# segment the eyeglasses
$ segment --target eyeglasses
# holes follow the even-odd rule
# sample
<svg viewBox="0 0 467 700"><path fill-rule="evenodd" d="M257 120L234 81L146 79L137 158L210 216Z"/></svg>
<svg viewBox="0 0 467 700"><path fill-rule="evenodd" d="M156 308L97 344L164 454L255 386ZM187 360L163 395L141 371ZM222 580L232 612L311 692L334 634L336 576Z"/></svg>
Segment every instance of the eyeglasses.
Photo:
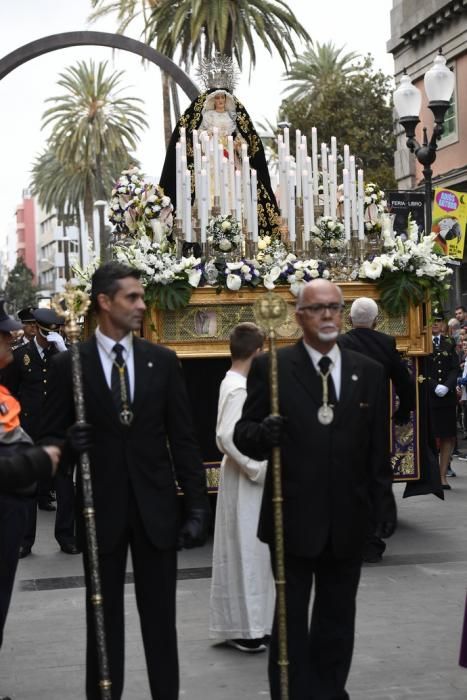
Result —
<svg viewBox="0 0 467 700"><path fill-rule="evenodd" d="M328 311L332 314L337 314L342 312L344 308L344 304L335 302L327 304L311 304L307 306L303 306L299 308L299 311L308 311L310 314L315 315L322 314L326 311Z"/></svg>

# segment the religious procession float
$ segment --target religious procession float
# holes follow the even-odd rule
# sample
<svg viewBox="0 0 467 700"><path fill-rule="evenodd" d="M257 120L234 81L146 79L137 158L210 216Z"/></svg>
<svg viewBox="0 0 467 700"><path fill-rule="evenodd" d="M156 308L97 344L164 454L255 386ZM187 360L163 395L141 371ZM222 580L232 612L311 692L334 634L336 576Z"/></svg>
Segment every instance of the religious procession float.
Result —
<svg viewBox="0 0 467 700"><path fill-rule="evenodd" d="M424 415L423 358L431 352L430 302L443 302L452 272L448 257L437 246L434 234L426 233L410 218L405 235L395 235L383 192L377 183L365 182L363 169L355 167L358 159L345 144L339 162L337 137L319 145L319 135L314 127L306 135L297 130L293 140L287 127L277 138L277 177L272 186L263 146L249 115L233 93L232 68L220 59L201 68L206 88L184 113L174 130L159 184L134 167L123 172L114 185L108 215L113 228L112 257L139 269L149 308L143 330L144 337L174 349L182 361L206 466L209 489L216 491L220 456L214 443L218 388L229 363L229 335L236 323L255 320L252 306L259 296L273 290L287 302L288 315L276 331L278 345L294 342L301 336L294 317L295 299L302 284L320 277L339 283L346 303L345 327L351 302L360 295L374 298L379 305L378 329L394 336L417 383L417 408L409 425L391 428L394 480L419 483L423 476L423 446L420 437ZM75 273L85 287L97 263Z"/></svg>

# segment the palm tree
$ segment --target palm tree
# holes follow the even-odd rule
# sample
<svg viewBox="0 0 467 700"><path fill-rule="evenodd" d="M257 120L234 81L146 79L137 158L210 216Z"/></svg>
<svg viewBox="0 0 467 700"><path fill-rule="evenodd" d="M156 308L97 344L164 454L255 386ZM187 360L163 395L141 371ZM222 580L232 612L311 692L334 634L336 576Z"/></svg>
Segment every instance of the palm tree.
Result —
<svg viewBox="0 0 467 700"><path fill-rule="evenodd" d="M357 72L359 68L357 61L360 55L354 52L343 53L344 47L337 47L332 41L322 44L318 42L314 45L310 42L301 56L294 61L286 72L284 78L292 83L283 92L289 92L288 99L299 100L303 98L316 100L320 98L320 94L325 91L326 87L332 83L336 83Z"/></svg>
<svg viewBox="0 0 467 700"><path fill-rule="evenodd" d="M53 126L48 142L48 153L43 156L42 168L37 171L40 177L36 184L38 188L46 184L51 172L55 172L69 178L70 192L67 200L58 182L55 192L62 194L57 199L57 209L62 212L76 208L76 201L83 202L84 215L89 231L93 233L92 212L94 199L109 199L112 179L135 158L130 154L136 147L140 129L147 126L143 111L139 104L142 99L122 96L120 85L123 71L106 74L107 62L96 65L91 60L88 64L80 62L61 73L58 84L65 89L65 93L46 100L55 104L42 115L42 128ZM101 240L101 250L106 250L105 241Z"/></svg>
<svg viewBox="0 0 467 700"><path fill-rule="evenodd" d="M235 58L241 69L244 49L248 50L251 66L255 66L256 58L254 39L255 34L271 55L274 48L287 67L290 53L296 55L295 42L299 39L310 41L309 35L283 0L160 0L154 4L152 12L148 18L147 37L149 42L157 39L158 48L164 52L179 47L183 61L191 60L201 51L205 58L211 57L216 51Z"/></svg>

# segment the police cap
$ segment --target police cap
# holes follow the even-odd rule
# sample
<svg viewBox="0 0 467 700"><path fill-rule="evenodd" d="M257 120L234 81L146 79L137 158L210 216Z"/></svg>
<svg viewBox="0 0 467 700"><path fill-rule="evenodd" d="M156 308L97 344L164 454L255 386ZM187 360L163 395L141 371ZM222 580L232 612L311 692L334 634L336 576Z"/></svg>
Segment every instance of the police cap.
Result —
<svg viewBox="0 0 467 700"><path fill-rule="evenodd" d="M34 316L35 307L28 306L18 311L17 315L19 319L22 323L36 323Z"/></svg>
<svg viewBox="0 0 467 700"><path fill-rule="evenodd" d="M56 331L64 324L64 319L51 309L45 308L38 308L33 313L34 318L37 323L38 327L45 332Z"/></svg>

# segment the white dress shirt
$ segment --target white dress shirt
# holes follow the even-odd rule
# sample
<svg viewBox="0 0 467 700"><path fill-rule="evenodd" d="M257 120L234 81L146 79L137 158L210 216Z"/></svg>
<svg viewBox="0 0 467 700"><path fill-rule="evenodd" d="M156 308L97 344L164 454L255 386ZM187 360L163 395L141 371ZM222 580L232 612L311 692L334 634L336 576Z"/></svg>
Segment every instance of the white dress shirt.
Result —
<svg viewBox="0 0 467 700"><path fill-rule="evenodd" d="M96 339L99 356L107 384L111 389L111 377L112 369L115 358L114 346L118 342L123 346L123 358L127 368L129 380L131 401L133 401L134 395L135 375L133 345L133 334L131 331L119 341L117 341L103 334L98 326L95 331L95 335Z"/></svg>
<svg viewBox="0 0 467 700"><path fill-rule="evenodd" d="M334 384L337 401L340 397L341 385L341 353L337 344L337 342L326 355L331 359L330 371ZM319 362L324 355L309 345L303 340L304 346L309 355L315 369L319 375L321 371L319 366Z"/></svg>

